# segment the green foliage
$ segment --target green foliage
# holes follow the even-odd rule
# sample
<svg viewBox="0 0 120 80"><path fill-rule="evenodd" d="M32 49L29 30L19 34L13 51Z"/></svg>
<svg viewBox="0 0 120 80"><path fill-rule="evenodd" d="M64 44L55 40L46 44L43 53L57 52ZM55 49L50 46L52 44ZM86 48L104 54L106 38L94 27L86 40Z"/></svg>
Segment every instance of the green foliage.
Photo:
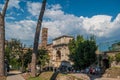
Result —
<svg viewBox="0 0 120 80"><path fill-rule="evenodd" d="M31 63L32 54L32 50L30 49L28 49L26 53L24 55L24 67L27 68L29 66L27 65Z"/></svg>
<svg viewBox="0 0 120 80"><path fill-rule="evenodd" d="M114 57L112 56L108 56L108 58L111 64L114 60Z"/></svg>
<svg viewBox="0 0 120 80"><path fill-rule="evenodd" d="M42 72L39 76L34 78L31 77L27 80L51 80L51 78L53 74L53 72Z"/></svg>
<svg viewBox="0 0 120 80"><path fill-rule="evenodd" d="M21 56L23 54L22 49L23 48L22 45L21 41L16 39L12 39L9 41L8 42L6 45L5 52L5 57L7 60L10 66L11 64L12 68L17 69L19 69L22 63L21 62L22 59Z"/></svg>
<svg viewBox="0 0 120 80"><path fill-rule="evenodd" d="M89 66L95 62L96 60L96 56L95 52L97 49L96 43L94 37L90 37L90 39L84 39L83 36L79 36L81 35L77 36L76 40L72 39L74 40L71 40L68 46L69 46L70 53L69 57L70 55L70 60L74 62L74 67L77 69L83 69Z"/></svg>
<svg viewBox="0 0 120 80"><path fill-rule="evenodd" d="M120 53L119 53L115 55L115 60L118 62L120 62Z"/></svg>
<svg viewBox="0 0 120 80"><path fill-rule="evenodd" d="M10 57L11 49L7 46L5 49L5 60L6 58L9 62L10 61Z"/></svg>
<svg viewBox="0 0 120 80"><path fill-rule="evenodd" d="M23 46L20 40L14 39L10 39L12 40L8 42L5 49L5 57L7 60L10 66L11 64L13 70L14 69L18 69L22 68L22 72L23 70L23 69L28 67L28 64L32 63L31 62L32 55L32 51L33 50L29 49L28 50L24 52L23 49L24 51L25 46ZM40 49L39 51L38 49L37 60L37 64L43 66L47 63L48 63L49 60L48 51L44 49Z"/></svg>
<svg viewBox="0 0 120 80"><path fill-rule="evenodd" d="M49 59L48 51L45 49L40 49L38 50L37 59L37 64L43 66L47 63L48 63Z"/></svg>
<svg viewBox="0 0 120 80"><path fill-rule="evenodd" d="M37 65L44 66L47 62L48 64L49 58L47 50L43 49L39 49L37 55ZM27 68L28 64L32 63L31 62L32 54L32 50L30 49L28 49L26 53L24 55L24 67Z"/></svg>
<svg viewBox="0 0 120 80"><path fill-rule="evenodd" d="M120 49L120 42L116 42L118 43L111 44L113 45L109 47L109 50L114 51L119 51Z"/></svg>

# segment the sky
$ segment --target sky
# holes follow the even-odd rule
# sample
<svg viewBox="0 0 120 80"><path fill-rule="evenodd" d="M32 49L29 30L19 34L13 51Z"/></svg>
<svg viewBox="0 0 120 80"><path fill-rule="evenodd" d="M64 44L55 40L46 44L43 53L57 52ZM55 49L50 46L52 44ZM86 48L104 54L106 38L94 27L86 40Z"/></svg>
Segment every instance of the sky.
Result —
<svg viewBox="0 0 120 80"><path fill-rule="evenodd" d="M69 35L73 36L82 35L85 37L87 37L91 35L95 35L97 42L98 45L110 45L106 43L116 42L114 41L120 41L120 36L119 38L120 30L120 4L119 6L120 0L47 0L46 10L44 16L43 20L42 27L47 27L48 29L48 43L51 43L54 38L64 35ZM9 0L9 4L6 15L5 20L6 21L5 26L6 39L9 40L12 38L16 38L21 40L24 44L31 45L33 45L35 30L39 13L40 13L41 5L42 0ZM5 0L0 0L0 11L1 11L5 2Z"/></svg>

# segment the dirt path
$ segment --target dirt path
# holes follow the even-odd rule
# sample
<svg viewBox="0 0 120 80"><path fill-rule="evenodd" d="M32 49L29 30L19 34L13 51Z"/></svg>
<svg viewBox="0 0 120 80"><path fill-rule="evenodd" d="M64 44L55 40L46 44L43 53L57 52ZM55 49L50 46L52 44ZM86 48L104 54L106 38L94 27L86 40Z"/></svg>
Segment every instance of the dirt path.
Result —
<svg viewBox="0 0 120 80"><path fill-rule="evenodd" d="M78 78L80 78L84 80L120 80L120 79L114 78L106 78L98 76L92 76L90 77L85 74L79 73L77 73L73 74L69 74Z"/></svg>
<svg viewBox="0 0 120 80"><path fill-rule="evenodd" d="M90 80L89 76L88 76L85 74L80 73L77 73L73 74L68 74L74 76L77 78L79 78L85 80Z"/></svg>
<svg viewBox="0 0 120 80"><path fill-rule="evenodd" d="M16 71L11 71L8 73L7 80L25 80L21 75L20 73L22 72Z"/></svg>

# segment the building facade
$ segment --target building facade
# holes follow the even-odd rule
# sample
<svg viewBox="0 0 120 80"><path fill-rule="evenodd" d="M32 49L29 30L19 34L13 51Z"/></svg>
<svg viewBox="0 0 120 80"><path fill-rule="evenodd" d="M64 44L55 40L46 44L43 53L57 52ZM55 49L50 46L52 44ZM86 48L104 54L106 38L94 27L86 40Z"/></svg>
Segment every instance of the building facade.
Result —
<svg viewBox="0 0 120 80"><path fill-rule="evenodd" d="M71 39L72 41L73 37L71 36L65 35L58 37L54 39L53 40L51 44L47 44L46 41L47 43L47 35L46 37L47 33L46 35L47 31L46 30L48 29L42 29L42 37L40 38L44 38L46 39L41 39L42 41L40 45L40 47L45 47L48 51L49 57L50 55L49 65L50 67L54 67L58 68L62 66L71 67L71 63L72 64L69 60L69 54L70 54L69 50L68 45ZM45 32L45 36L44 34Z"/></svg>
<svg viewBox="0 0 120 80"><path fill-rule="evenodd" d="M50 51L49 54L51 56L50 59L50 64L55 67L59 67L65 65L63 66L71 67L71 62L69 60L69 54L70 54L68 46L69 41L73 39L73 37L65 35L61 36L57 38L54 39L52 44L47 46L49 51Z"/></svg>

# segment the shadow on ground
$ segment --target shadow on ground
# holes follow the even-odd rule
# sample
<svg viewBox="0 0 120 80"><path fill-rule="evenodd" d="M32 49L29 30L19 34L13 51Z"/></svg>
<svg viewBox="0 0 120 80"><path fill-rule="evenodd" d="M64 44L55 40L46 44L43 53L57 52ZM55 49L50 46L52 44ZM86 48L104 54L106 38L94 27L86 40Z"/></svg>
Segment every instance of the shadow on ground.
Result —
<svg viewBox="0 0 120 80"><path fill-rule="evenodd" d="M19 71L11 71L7 73L7 76L11 76L21 74L23 74Z"/></svg>
<svg viewBox="0 0 120 80"><path fill-rule="evenodd" d="M56 78L59 73L60 72L54 72L50 79L51 80L56 80Z"/></svg>

